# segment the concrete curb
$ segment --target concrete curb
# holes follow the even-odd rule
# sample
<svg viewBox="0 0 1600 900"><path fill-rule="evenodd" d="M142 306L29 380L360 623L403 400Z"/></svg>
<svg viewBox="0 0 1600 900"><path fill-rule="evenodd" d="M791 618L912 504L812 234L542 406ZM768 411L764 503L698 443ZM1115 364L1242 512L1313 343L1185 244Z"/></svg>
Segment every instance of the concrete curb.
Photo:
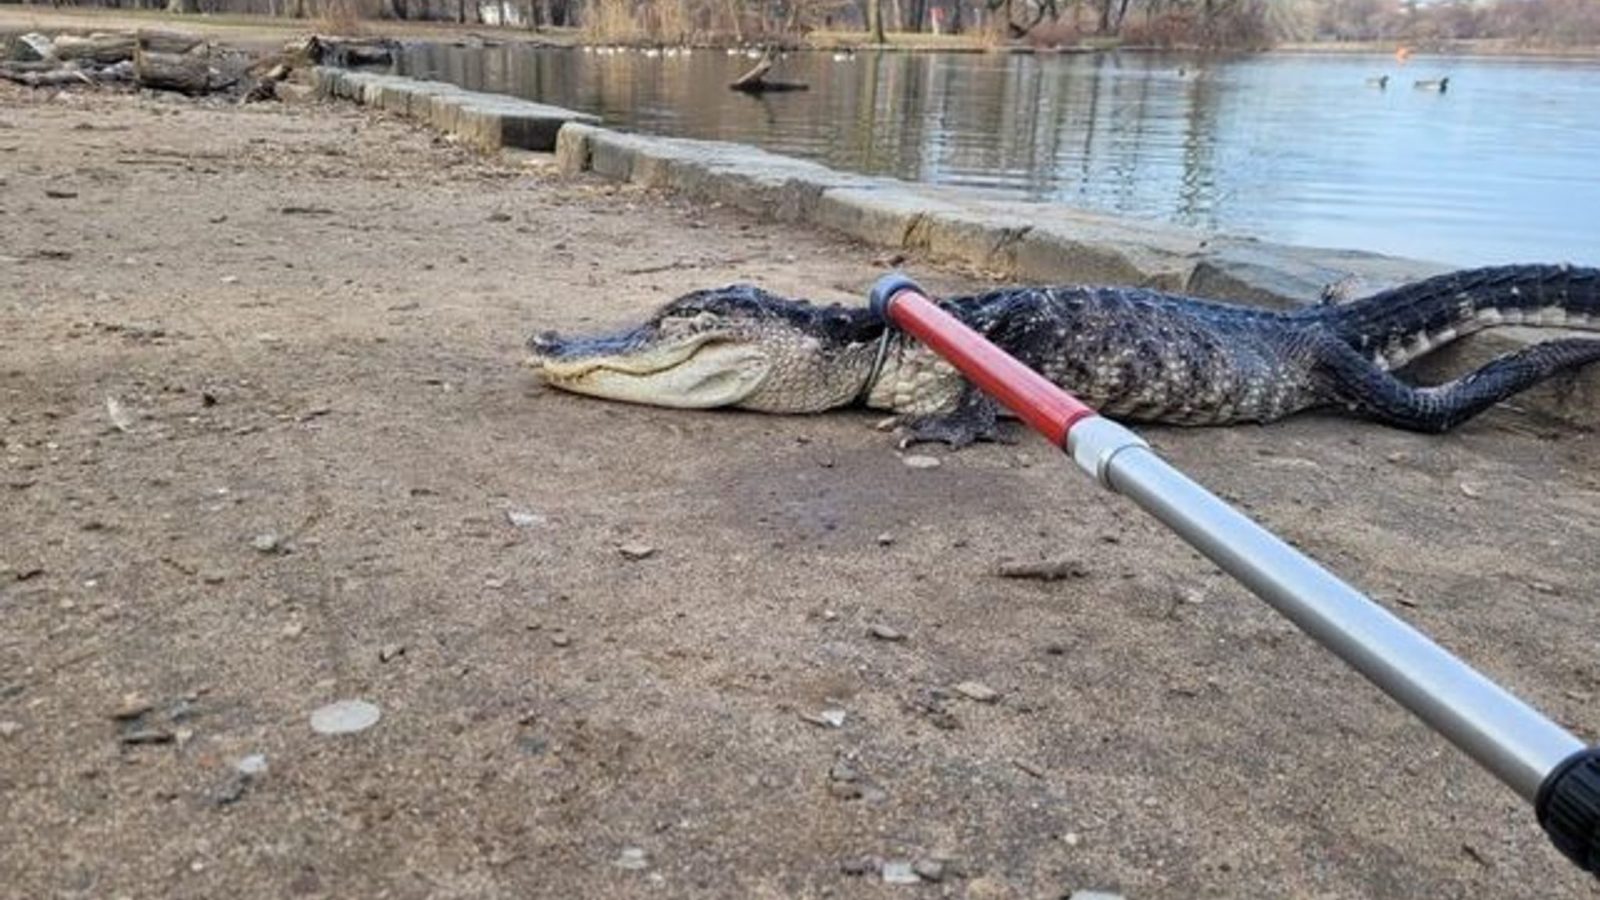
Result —
<svg viewBox="0 0 1600 900"><path fill-rule="evenodd" d="M921 251L1025 281L1129 284L1279 308L1292 308L1318 302L1325 287L1351 281L1358 295L1448 270L1445 265L1362 252L1289 246L1089 212L1055 204L1018 200L996 192L926 185L836 171L819 164L739 144L630 134L600 128L594 116L506 97L466 91L449 84L320 67L314 73L317 96L348 99L408 116L488 151L507 147L554 152L559 171L571 175L590 172L610 179L674 191L701 201L722 203L763 217L821 227L876 246ZM1417 372L1438 381L1550 336L1525 329L1497 329L1474 336L1418 363ZM1561 389L1542 387L1517 398L1521 407L1590 426L1600 426L1600 367L1592 367Z"/></svg>
<svg viewBox="0 0 1600 900"><path fill-rule="evenodd" d="M313 69L313 82L317 97L346 99L411 118L436 130L455 135L465 143L487 152L507 148L546 152L554 150L559 129L567 123L595 123L599 120L591 115L514 98L467 91L447 83L319 66Z"/></svg>

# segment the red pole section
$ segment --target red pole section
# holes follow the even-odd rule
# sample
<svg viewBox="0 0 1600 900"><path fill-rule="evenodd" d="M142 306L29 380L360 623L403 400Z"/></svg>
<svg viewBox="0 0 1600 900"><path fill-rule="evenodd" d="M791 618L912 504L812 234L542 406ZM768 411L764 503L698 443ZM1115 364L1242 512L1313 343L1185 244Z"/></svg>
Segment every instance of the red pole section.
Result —
<svg viewBox="0 0 1600 900"><path fill-rule="evenodd" d="M1054 444L1065 450L1068 431L1080 420L1096 416L1097 412L1003 351L951 315L943 311L906 277L892 274L881 279L872 291L872 306L879 314L924 343L959 369L966 378L1010 410Z"/></svg>

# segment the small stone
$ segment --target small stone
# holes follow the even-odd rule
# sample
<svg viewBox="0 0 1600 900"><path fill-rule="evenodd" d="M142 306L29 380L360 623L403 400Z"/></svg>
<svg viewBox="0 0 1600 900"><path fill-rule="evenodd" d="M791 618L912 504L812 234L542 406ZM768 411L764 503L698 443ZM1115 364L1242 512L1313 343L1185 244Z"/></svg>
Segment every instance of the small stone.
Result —
<svg viewBox="0 0 1600 900"><path fill-rule="evenodd" d="M268 771L268 763L265 755L257 753L245 756L236 762L234 768L239 774L252 777L263 775Z"/></svg>
<svg viewBox="0 0 1600 900"><path fill-rule="evenodd" d="M562 648L570 646L572 642L570 636L564 632L555 632L550 638L552 644L557 647Z"/></svg>
<svg viewBox="0 0 1600 900"><path fill-rule="evenodd" d="M1481 490L1474 485L1464 482L1459 484L1459 488L1462 494L1470 498L1477 498L1481 496Z"/></svg>
<svg viewBox="0 0 1600 900"><path fill-rule="evenodd" d="M824 727L833 728L841 728L846 721L849 714L844 710L836 708L828 708L816 713L804 713L800 715L804 721Z"/></svg>
<svg viewBox="0 0 1600 900"><path fill-rule="evenodd" d="M303 634L305 630L304 622L294 621L285 624L279 633L286 638L297 638Z"/></svg>
<svg viewBox="0 0 1600 900"><path fill-rule="evenodd" d="M837 620L839 616L837 612L831 609L824 609L821 614L822 619L829 622Z"/></svg>
<svg viewBox="0 0 1600 900"><path fill-rule="evenodd" d="M956 692L972 700L983 703L993 703L999 699L999 693L992 688L978 681L965 681L953 686Z"/></svg>
<svg viewBox="0 0 1600 900"><path fill-rule="evenodd" d="M856 800L862 797L863 791L860 785L849 782L834 781L829 783L828 790L831 796L843 800Z"/></svg>
<svg viewBox="0 0 1600 900"><path fill-rule="evenodd" d="M1529 582L1529 587L1536 592L1552 595L1559 595L1562 591L1555 585L1537 580Z"/></svg>
<svg viewBox="0 0 1600 900"><path fill-rule="evenodd" d="M236 802L243 798L248 789L252 777L236 771L229 776L212 794L212 801L219 806L226 806Z"/></svg>
<svg viewBox="0 0 1600 900"><path fill-rule="evenodd" d="M488 221L493 222L506 222L511 220L511 215L501 211L492 212L488 217Z"/></svg>
<svg viewBox="0 0 1600 900"><path fill-rule="evenodd" d="M841 861L840 866L841 873L848 876L856 877L863 876L878 871L881 864L877 859L869 856L851 858Z"/></svg>
<svg viewBox="0 0 1600 900"><path fill-rule="evenodd" d="M930 858L922 858L913 862L912 867L913 872L923 880L931 882L941 882L946 874L946 867L943 861Z"/></svg>
<svg viewBox="0 0 1600 900"><path fill-rule="evenodd" d="M628 870L641 870L650 866L645 849L637 847L627 847L622 850L615 862L616 867Z"/></svg>
<svg viewBox="0 0 1600 900"><path fill-rule="evenodd" d="M220 282L223 284L237 284L240 280L238 276L234 275L228 275L220 278Z"/></svg>
<svg viewBox="0 0 1600 900"><path fill-rule="evenodd" d="M942 465L941 460L936 457L918 454L911 454L903 457L902 461L905 465L914 469L929 469L936 468Z"/></svg>
<svg viewBox="0 0 1600 900"><path fill-rule="evenodd" d="M520 528L528 528L543 525L546 521L545 517L532 511L516 510L506 511L506 516L511 525Z"/></svg>
<svg viewBox="0 0 1600 900"><path fill-rule="evenodd" d="M886 883L904 885L920 883L922 879L915 871L911 862L897 860L884 862L881 871L882 880Z"/></svg>
<svg viewBox="0 0 1600 900"><path fill-rule="evenodd" d="M846 762L841 760L834 763L830 770L829 775L830 779L837 782L851 782L856 781L859 777L859 773L851 766Z"/></svg>
<svg viewBox="0 0 1600 900"><path fill-rule="evenodd" d="M876 540L877 544L881 546L889 546L895 543L895 537L890 532L884 532L877 535Z"/></svg>
<svg viewBox="0 0 1600 900"><path fill-rule="evenodd" d="M363 731L377 723L381 717L381 712L378 706L363 700L351 699L338 701L321 707L313 712L310 717L310 723L313 730L319 734L328 735L347 734Z"/></svg>
<svg viewBox="0 0 1600 900"><path fill-rule="evenodd" d="M281 537L271 532L258 534L251 539L251 546L257 551L264 554L272 554L280 552L283 548Z"/></svg>
<svg viewBox="0 0 1600 900"><path fill-rule="evenodd" d="M155 706L150 700L138 694L131 693L123 696L119 705L111 714L111 718L120 721L127 721L139 718L152 710Z"/></svg>
<svg viewBox="0 0 1600 900"><path fill-rule="evenodd" d="M1044 778L1044 772L1041 767L1029 761L1020 759L1013 759L1012 764L1021 771L1030 776L1036 778Z"/></svg>
<svg viewBox="0 0 1600 900"><path fill-rule="evenodd" d="M1080 836L1075 832L1068 831L1062 837L1062 841L1069 846L1075 847L1079 845L1081 841Z"/></svg>
<svg viewBox="0 0 1600 900"><path fill-rule="evenodd" d="M890 626L879 623L870 625L868 630L870 635L877 639L889 642L902 642L906 639L906 635Z"/></svg>
<svg viewBox="0 0 1600 900"><path fill-rule="evenodd" d="M1068 900L1125 900L1122 894L1097 890L1074 890L1069 896Z"/></svg>
<svg viewBox="0 0 1600 900"><path fill-rule="evenodd" d="M122 403L115 397L107 395L104 400L108 416L115 428L121 432L128 432L134 423L133 417L128 413Z"/></svg>
<svg viewBox="0 0 1600 900"><path fill-rule="evenodd" d="M175 738L173 733L164 729L146 728L125 732L118 738L123 745L143 745L164 744L173 742Z"/></svg>
<svg viewBox="0 0 1600 900"><path fill-rule="evenodd" d="M195 729L186 727L179 727L174 732L174 741L179 748L186 747L193 739L195 735Z"/></svg>
<svg viewBox="0 0 1600 900"><path fill-rule="evenodd" d="M656 552L656 548L646 544L633 542L620 545L617 550L626 559L632 561L640 561L652 557Z"/></svg>
<svg viewBox="0 0 1600 900"><path fill-rule="evenodd" d="M404 654L407 651L405 645L397 643L384 644L379 650L378 655L380 662L388 662Z"/></svg>
<svg viewBox="0 0 1600 900"><path fill-rule="evenodd" d="M4 720L0 722L0 738L8 739L14 736L20 732L22 728L21 723L13 720Z"/></svg>

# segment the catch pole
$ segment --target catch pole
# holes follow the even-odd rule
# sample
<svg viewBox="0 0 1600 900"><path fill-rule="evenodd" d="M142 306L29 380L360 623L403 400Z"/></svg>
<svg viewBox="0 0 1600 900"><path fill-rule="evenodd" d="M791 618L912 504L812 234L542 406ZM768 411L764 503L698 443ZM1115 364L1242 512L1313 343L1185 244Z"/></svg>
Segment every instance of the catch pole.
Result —
<svg viewBox="0 0 1600 900"><path fill-rule="evenodd" d="M1072 458L1078 466L1110 490L1126 496L1447 739L1534 806L1537 819L1558 849L1582 869L1600 877L1600 748L1587 747L1574 736L1165 462L1135 433L1103 417L939 308L907 277L894 273L879 280L870 294L873 312L923 342Z"/></svg>

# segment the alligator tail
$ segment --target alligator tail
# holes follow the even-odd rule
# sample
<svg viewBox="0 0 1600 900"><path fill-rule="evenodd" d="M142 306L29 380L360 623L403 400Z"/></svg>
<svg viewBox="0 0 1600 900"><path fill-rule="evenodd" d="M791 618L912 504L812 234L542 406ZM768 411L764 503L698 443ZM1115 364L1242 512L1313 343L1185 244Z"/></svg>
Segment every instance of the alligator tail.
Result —
<svg viewBox="0 0 1600 900"><path fill-rule="evenodd" d="M1567 338L1537 343L1497 358L1458 379L1437 386L1416 387L1403 382L1345 344L1330 340L1323 347L1318 370L1335 399L1349 408L1390 425L1423 432L1438 433L1450 429L1494 405L1553 376L1600 361L1600 340L1589 338Z"/></svg>
<svg viewBox="0 0 1600 900"><path fill-rule="evenodd" d="M1600 269L1559 265L1511 265L1458 271L1398 287L1325 312L1324 324L1347 344L1384 369L1395 369L1466 334L1497 325L1523 325L1600 331Z"/></svg>

